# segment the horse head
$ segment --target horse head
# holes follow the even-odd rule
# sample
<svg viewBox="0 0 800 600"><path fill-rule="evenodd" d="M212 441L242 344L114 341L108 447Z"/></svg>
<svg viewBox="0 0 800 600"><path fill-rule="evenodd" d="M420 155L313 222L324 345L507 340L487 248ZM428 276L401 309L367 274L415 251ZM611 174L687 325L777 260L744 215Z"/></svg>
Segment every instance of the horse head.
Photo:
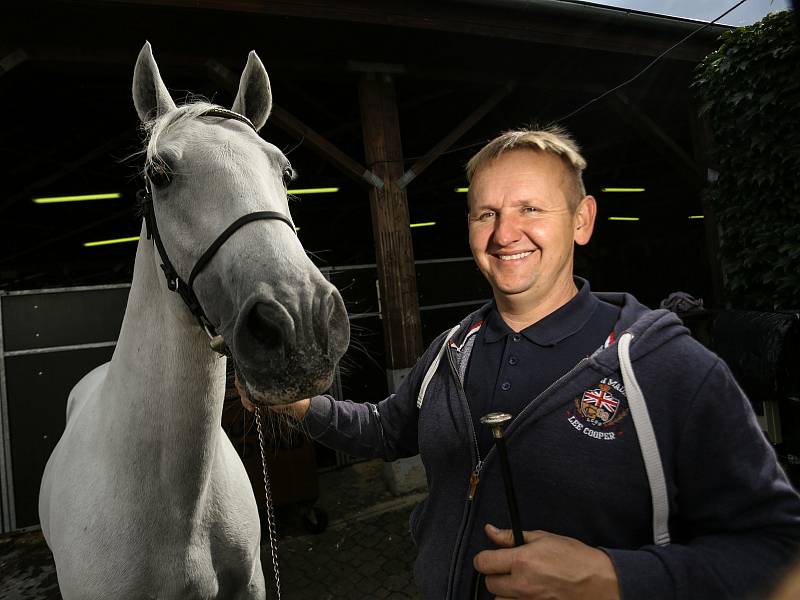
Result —
<svg viewBox="0 0 800 600"><path fill-rule="evenodd" d="M165 295L178 297L168 292L177 286L185 300L188 287L190 300L169 302L186 326L199 327L192 310L201 324L221 335L252 400L264 404L283 404L321 393L330 386L336 364L349 343L349 323L341 296L309 259L297 237L289 211L286 188L294 173L288 160L278 148L262 139L257 132L269 117L272 95L266 70L255 52L250 53L231 111L202 101L176 107L161 77L148 42L140 52L134 72L133 93L135 108L148 134L145 173L147 188L148 231L161 247L153 257L168 276L160 280Z"/></svg>

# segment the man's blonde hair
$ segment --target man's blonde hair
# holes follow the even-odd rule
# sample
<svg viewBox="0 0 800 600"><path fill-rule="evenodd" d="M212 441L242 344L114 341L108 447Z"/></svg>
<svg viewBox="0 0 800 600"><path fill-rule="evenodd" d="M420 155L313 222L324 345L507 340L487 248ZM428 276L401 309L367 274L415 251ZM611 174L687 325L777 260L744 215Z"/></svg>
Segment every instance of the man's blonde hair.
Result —
<svg viewBox="0 0 800 600"><path fill-rule="evenodd" d="M467 162L466 169L467 180L470 183L477 172L488 163L506 152L517 149L529 149L539 152L549 153L558 156L565 168L566 195L569 206L573 211L586 195L582 174L587 165L586 160L581 156L579 146L566 130L558 126L552 126L541 129L518 129L504 132L488 143Z"/></svg>

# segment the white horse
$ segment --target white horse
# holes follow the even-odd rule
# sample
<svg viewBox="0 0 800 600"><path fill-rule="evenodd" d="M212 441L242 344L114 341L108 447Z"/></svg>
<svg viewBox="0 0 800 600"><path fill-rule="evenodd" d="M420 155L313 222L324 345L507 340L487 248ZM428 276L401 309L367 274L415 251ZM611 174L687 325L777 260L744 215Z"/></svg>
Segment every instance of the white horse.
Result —
<svg viewBox="0 0 800 600"><path fill-rule="evenodd" d="M153 216L143 224L127 308L112 361L91 371L73 389L68 400L66 428L45 469L38 506L43 532L55 559L60 588L64 599L264 598L265 584L260 561L260 526L254 495L242 464L220 426L226 362L209 347L208 335L163 275L161 265L170 263L196 297L206 330L217 329L233 356L252 400L264 405L285 403L323 391L329 386L335 365L346 348L350 331L341 297L308 259L291 225L285 187L292 170L284 154L255 133L267 120L271 105L269 82L261 60L251 51L231 112L206 103L175 106L160 76L148 42L138 55L132 92L136 109L148 132L146 171L152 193L145 207ZM160 238L166 258L156 251L148 233ZM256 220L238 219L257 211ZM199 272L189 275L200 260Z"/></svg>

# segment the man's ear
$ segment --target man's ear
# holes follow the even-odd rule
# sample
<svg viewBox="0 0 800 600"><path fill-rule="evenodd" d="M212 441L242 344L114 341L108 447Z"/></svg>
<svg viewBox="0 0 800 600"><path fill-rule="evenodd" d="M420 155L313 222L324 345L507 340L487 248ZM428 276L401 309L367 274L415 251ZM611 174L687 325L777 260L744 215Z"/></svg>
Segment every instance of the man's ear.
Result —
<svg viewBox="0 0 800 600"><path fill-rule="evenodd" d="M592 235L596 217L597 209L597 204L594 196L588 195L581 200L575 211L573 219L574 229L574 241L579 245L586 245L590 240Z"/></svg>

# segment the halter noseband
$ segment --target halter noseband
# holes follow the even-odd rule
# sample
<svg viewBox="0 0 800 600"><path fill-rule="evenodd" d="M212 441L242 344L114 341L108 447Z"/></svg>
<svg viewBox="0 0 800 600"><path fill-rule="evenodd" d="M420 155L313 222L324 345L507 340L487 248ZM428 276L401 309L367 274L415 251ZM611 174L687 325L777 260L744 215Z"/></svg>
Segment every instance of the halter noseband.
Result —
<svg viewBox="0 0 800 600"><path fill-rule="evenodd" d="M145 174L145 187L136 194L142 206L147 229L147 238L152 239L162 262L161 267L166 278L168 290L176 291L209 337L212 349L221 354L228 354L224 341L206 315L193 289L193 284L196 277L211 260L219 249L231 235L244 225L255 220L281 220L295 230L292 221L284 214L272 211L259 211L247 214L237 219L230 225L214 240L197 261L190 273L187 283L179 276L167 254L160 236L153 206L150 178ZM253 124L243 115L221 108L212 108L199 116L214 116L237 120L246 124L255 131Z"/></svg>

